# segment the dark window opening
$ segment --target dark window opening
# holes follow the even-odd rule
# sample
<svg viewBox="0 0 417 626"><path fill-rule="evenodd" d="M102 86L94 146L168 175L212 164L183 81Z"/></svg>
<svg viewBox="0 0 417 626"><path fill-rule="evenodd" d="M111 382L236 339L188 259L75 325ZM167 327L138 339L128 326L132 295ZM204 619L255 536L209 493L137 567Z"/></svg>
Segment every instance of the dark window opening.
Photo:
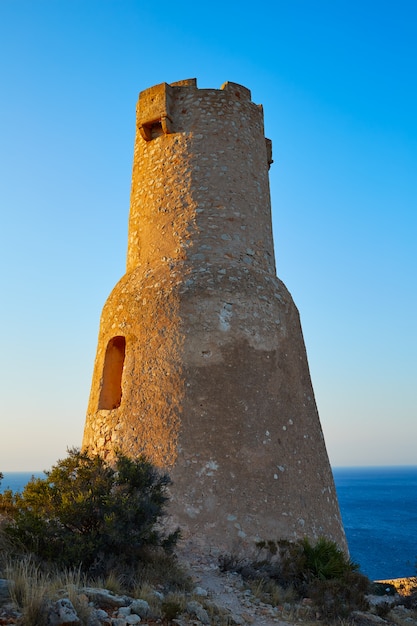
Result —
<svg viewBox="0 0 417 626"><path fill-rule="evenodd" d="M162 126L162 120L158 120L153 122L140 125L139 129L142 136L146 141L150 141L164 134L163 124Z"/></svg>
<svg viewBox="0 0 417 626"><path fill-rule="evenodd" d="M125 351L126 341L124 336L116 336L109 341L106 350L103 372L101 389L98 409L111 410L120 406L122 395L122 377L125 355Z"/></svg>
<svg viewBox="0 0 417 626"><path fill-rule="evenodd" d="M174 132L172 126L172 121L169 115L165 114L159 117L158 119L154 119L150 121L145 121L138 124L138 128L141 135L145 141L150 141L155 138L165 134L169 134Z"/></svg>
<svg viewBox="0 0 417 626"><path fill-rule="evenodd" d="M151 138L153 139L160 136L164 134L162 126L162 124L160 121L152 124L150 127Z"/></svg>

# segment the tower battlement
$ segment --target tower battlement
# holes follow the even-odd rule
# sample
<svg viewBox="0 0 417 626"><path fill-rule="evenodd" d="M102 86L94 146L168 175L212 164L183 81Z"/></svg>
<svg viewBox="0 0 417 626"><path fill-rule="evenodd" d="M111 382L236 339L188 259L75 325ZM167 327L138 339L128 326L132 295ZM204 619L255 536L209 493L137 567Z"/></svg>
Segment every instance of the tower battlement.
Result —
<svg viewBox="0 0 417 626"><path fill-rule="evenodd" d="M149 141L157 136L162 132L166 134L177 132L187 126L187 111L184 107L192 98L198 103L209 97L214 100L222 101L229 100L251 103L251 91L236 83L227 82L222 85L221 90L206 89L204 90L198 89L196 79L189 79L169 84L164 83L148 88L140 93L137 108L137 125L144 140Z"/></svg>
<svg viewBox="0 0 417 626"><path fill-rule="evenodd" d="M173 482L170 515L182 527L183 535L203 545L230 550L237 540L250 544L260 538L330 537L345 549L346 545L336 494L314 397L298 312L286 287L276 276L268 172L272 159L271 142L265 138L262 107L252 102L249 89L228 81L219 89L198 89L195 78L169 84L163 83L140 92L137 107L137 129L134 152L126 272L109 296L103 310L84 436L83 447L111 459L118 449L131 456L146 455L154 464L170 472Z"/></svg>

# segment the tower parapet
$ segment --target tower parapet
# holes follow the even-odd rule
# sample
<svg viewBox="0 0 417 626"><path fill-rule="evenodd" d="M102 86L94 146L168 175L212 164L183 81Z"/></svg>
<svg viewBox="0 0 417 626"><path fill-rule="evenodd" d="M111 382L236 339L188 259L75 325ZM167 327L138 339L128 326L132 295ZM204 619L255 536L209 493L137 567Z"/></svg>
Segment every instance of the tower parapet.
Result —
<svg viewBox="0 0 417 626"><path fill-rule="evenodd" d="M249 89L228 81L219 89L198 89L195 78L170 84L163 83L141 92L138 102L128 239L127 271L110 295L103 309L83 446L111 459L117 449L131 456L142 454L172 475L173 483L170 513L187 535L207 546L230 549L237 540L249 543L260 538L330 537L345 549L346 545L334 485L314 397L298 313L289 293L276 275L272 231L268 170L272 160L271 142L265 138L262 107L252 103Z"/></svg>

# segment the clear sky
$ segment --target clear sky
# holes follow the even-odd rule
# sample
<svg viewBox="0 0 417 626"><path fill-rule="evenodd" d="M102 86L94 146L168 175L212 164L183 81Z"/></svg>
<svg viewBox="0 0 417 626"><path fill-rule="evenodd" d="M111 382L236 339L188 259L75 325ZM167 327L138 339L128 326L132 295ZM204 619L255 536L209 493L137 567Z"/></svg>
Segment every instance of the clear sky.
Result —
<svg viewBox="0 0 417 626"><path fill-rule="evenodd" d="M225 80L240 83L252 90L252 101L264 105L266 136L273 140L274 160L270 175L277 271L291 292L300 312L314 389L331 462L334 466L417 464L417 304L416 281L417 259L417 3L413 0L271 0L250 4L230 0L202 2L119 0L0 0L0 79L1 343L0 360L1 402L0 471L46 470L71 447L81 444L102 306L114 285L124 273L137 93L151 85L196 77L200 88L219 88Z"/></svg>

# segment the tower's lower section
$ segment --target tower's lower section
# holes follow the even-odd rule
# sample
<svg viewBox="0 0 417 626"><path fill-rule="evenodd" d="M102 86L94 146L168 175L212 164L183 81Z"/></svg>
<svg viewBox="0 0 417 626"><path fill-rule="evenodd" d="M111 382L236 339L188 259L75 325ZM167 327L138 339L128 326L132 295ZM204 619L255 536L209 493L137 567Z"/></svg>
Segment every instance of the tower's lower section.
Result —
<svg viewBox="0 0 417 626"><path fill-rule="evenodd" d="M138 269L126 275L114 289L103 311L94 376L84 436L83 447L111 458L116 448L133 457L143 453L154 463L168 471L173 481L169 511L173 521L181 526L184 536L209 549L233 550L240 542L250 546L258 539L292 539L307 536L313 539L323 535L347 549L333 479L318 416L297 309L284 285L273 275L235 267L212 266L193 270L183 266L176 269L162 267L146 273Z"/></svg>

